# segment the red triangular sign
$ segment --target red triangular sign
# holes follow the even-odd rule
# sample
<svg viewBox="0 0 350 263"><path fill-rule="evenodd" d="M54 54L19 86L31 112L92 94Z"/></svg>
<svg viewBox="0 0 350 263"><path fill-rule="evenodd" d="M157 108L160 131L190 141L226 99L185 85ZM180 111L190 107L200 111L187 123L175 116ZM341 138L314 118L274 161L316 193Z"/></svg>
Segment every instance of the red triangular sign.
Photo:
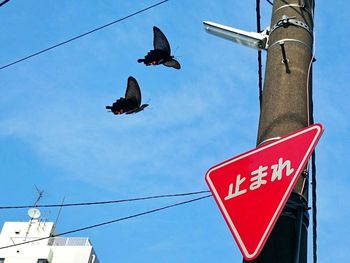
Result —
<svg viewBox="0 0 350 263"><path fill-rule="evenodd" d="M307 164L308 160L318 141L323 131L323 126L320 124L316 124L287 135L276 141L266 144L221 163L209 169L205 177L208 185L232 233L243 255L246 260L252 260L258 256L284 207L300 175Z"/></svg>

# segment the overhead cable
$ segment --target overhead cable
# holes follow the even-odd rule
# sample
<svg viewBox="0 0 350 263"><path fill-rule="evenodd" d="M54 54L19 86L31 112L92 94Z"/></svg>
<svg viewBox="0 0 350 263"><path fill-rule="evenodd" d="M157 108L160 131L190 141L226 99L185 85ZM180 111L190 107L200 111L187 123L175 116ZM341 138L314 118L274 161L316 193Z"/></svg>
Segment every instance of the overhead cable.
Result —
<svg viewBox="0 0 350 263"><path fill-rule="evenodd" d="M313 238L312 240L313 246L312 244L313 250L313 263L317 263L317 191L316 160L316 152L314 151L312 152L311 161L311 165L312 179L311 183L312 187L312 235ZM313 107L313 95L312 91L313 91L312 85L310 85L308 90L309 94L309 111L308 115L309 119L309 125L314 124ZM311 79L309 80L307 81L311 81Z"/></svg>
<svg viewBox="0 0 350 263"><path fill-rule="evenodd" d="M0 67L0 71L1 70L16 64L41 54L58 47L66 44L73 41L88 35L105 28L122 21L139 14L151 9L164 3L170 1L168 0L164 0L162 1L157 3L140 10L126 16L122 18L118 19L106 24L91 30L85 33L79 35L67 40L54 45L37 52L17 60L7 64Z"/></svg>
<svg viewBox="0 0 350 263"><path fill-rule="evenodd" d="M145 215L157 212L171 208L194 202L210 197L212 195L207 195L205 196L181 202L176 203L158 208L135 214L129 216L123 217L108 221L76 229L52 235L48 237L45 237L27 241L15 244L0 247L0 249L4 249L22 245L26 244L40 241L52 238L83 231L90 229L95 228L114 223L127 220Z"/></svg>
<svg viewBox="0 0 350 263"><path fill-rule="evenodd" d="M312 223L313 229L312 227L313 245L313 263L317 263L317 200L316 181L316 157L315 150L312 154L312 160L311 164L312 170Z"/></svg>
<svg viewBox="0 0 350 263"><path fill-rule="evenodd" d="M259 101L260 107L261 109L262 99L262 60L262 54L261 50L258 50L258 81L259 97ZM260 0L256 0L256 15L257 29L257 33L261 33L261 27L260 18L261 20L260 11Z"/></svg>
<svg viewBox="0 0 350 263"><path fill-rule="evenodd" d="M312 240L313 246L312 244L313 256L313 263L317 263L317 181L316 158L316 154L315 149L312 154L311 161L312 183L311 181L312 189L312 236ZM308 113L308 124L314 124L314 112L313 93L312 78L310 77L312 73L312 65L315 60L316 44L316 36L314 32L313 37L313 54L309 64L307 75L307 83L308 109L307 107ZM312 19L314 19L314 2L313 2L311 11Z"/></svg>
<svg viewBox="0 0 350 263"><path fill-rule="evenodd" d="M5 4L11 0L5 0L0 3L0 7L4 5Z"/></svg>
<svg viewBox="0 0 350 263"><path fill-rule="evenodd" d="M139 201L153 199L176 197L195 195L206 193L208 193L211 191L205 190L201 191L183 193L171 194L158 195L143 197L131 198L127 199L111 200L105 201L85 202L75 203L57 204L35 205L35 208L65 207L76 206L82 206L101 205L128 202ZM18 209L31 208L34 206L32 205L21 205L19 206L0 206L0 209Z"/></svg>

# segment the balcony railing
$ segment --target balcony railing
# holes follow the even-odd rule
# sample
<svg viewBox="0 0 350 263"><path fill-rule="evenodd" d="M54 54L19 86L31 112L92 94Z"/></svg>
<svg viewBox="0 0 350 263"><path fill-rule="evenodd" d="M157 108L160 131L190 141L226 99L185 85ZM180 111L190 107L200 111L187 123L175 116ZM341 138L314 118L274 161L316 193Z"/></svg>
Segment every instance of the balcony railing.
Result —
<svg viewBox="0 0 350 263"><path fill-rule="evenodd" d="M52 237L54 238L50 238L48 244L50 246L91 246L91 243L90 243L88 238L70 237Z"/></svg>
<svg viewBox="0 0 350 263"><path fill-rule="evenodd" d="M72 237L52 237L47 239L43 239L43 237L26 237L28 238L22 237L12 237L11 239L11 243L14 244L18 244L24 242L28 242L27 245L38 245L59 246L91 246L91 244L88 238Z"/></svg>

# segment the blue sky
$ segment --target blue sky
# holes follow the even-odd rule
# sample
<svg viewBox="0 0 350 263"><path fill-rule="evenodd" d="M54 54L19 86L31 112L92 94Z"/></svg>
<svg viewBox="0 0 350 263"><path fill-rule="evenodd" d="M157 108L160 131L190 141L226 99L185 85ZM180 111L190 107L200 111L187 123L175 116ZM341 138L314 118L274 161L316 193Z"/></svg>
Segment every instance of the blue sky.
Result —
<svg viewBox="0 0 350 263"><path fill-rule="evenodd" d="M209 20L255 32L255 1L180 1L172 0L149 11L36 57L0 71L0 173L2 181L2 193L0 200L1 205L32 204L36 198L35 184L46 193L41 203L60 203L63 198L68 202L107 200L161 194L207 190L203 176L211 166L255 147L259 113L256 51L232 43L207 34L203 31L202 20ZM318 189L318 252L320 262L347 262L350 230L347 223L350 212L348 205L350 181L348 171L350 141L348 137L349 125L348 53L349 39L346 31L350 26L347 12L350 4L345 1L336 0L331 4L320 1L315 9L316 55L317 61L314 65L314 87L315 121L325 124L325 132L317 147ZM242 257L214 201L210 198L169 210L76 234L90 237L101 262L192 262L241 262ZM155 1L55 1L51 0L25 1L14 0L1 7L0 66L122 17L155 3ZM58 231L62 232L163 206L186 199L179 198L105 206L63 209L58 225ZM152 28L156 24L167 36L174 52L183 67L180 71L164 67L145 67L135 61L152 48ZM152 104L143 113L126 116L115 116L105 111L105 106L124 94L127 79L130 75L135 77L141 86L143 102ZM25 210L8 211L2 210L0 214L0 225L5 221L29 220ZM262 27L269 25L271 6L262 0ZM56 209L42 209L44 216L54 221L58 213Z"/></svg>

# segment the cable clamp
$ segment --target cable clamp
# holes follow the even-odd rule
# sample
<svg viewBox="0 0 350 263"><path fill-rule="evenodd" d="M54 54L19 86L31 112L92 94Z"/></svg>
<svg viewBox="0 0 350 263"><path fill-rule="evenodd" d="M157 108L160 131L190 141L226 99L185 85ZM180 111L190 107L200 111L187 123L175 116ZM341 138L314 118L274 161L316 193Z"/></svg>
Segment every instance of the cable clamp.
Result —
<svg viewBox="0 0 350 263"><path fill-rule="evenodd" d="M297 17L289 17L283 14L282 19L280 19L271 29L270 34L275 30L282 27L285 28L286 28L291 25L299 27L305 29L311 36L313 35L311 30L309 26L305 23L299 20L295 19Z"/></svg>

